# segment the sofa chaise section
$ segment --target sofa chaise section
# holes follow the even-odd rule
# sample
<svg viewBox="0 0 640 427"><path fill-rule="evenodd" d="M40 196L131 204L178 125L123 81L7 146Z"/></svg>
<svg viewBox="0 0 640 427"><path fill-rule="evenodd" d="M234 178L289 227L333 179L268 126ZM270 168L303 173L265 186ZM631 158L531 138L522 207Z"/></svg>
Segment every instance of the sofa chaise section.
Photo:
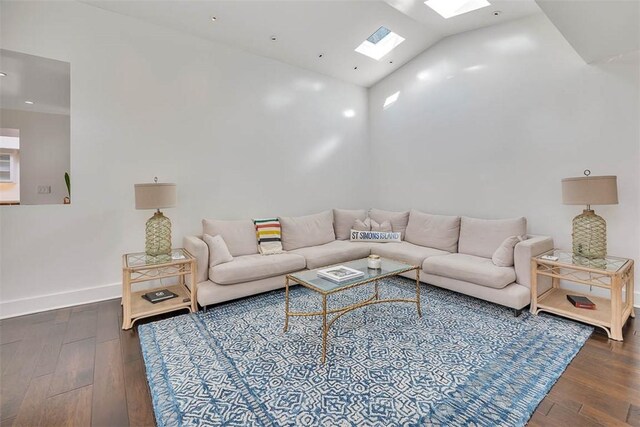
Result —
<svg viewBox="0 0 640 427"><path fill-rule="evenodd" d="M526 221L525 217L502 220L490 220L462 217L460 223L460 234L458 242L458 253L425 259L422 265L423 274L421 280L434 285L512 308L519 311L530 303L530 258L553 248L553 240L549 237L526 235ZM511 236L521 236L523 240L516 244L513 250L514 258L511 266L497 266L492 260L493 253ZM551 281L542 279L537 292L541 293L550 288Z"/></svg>

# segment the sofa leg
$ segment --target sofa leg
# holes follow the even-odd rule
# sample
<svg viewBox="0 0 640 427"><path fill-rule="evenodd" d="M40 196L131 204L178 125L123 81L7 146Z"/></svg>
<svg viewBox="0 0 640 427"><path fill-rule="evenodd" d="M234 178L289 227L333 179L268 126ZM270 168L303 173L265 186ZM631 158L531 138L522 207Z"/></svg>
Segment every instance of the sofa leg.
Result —
<svg viewBox="0 0 640 427"><path fill-rule="evenodd" d="M203 312L206 313L207 311L207 306L205 305L201 308L203 308Z"/></svg>
<svg viewBox="0 0 640 427"><path fill-rule="evenodd" d="M513 313L514 317L519 317L521 315L522 311L522 309L513 309Z"/></svg>

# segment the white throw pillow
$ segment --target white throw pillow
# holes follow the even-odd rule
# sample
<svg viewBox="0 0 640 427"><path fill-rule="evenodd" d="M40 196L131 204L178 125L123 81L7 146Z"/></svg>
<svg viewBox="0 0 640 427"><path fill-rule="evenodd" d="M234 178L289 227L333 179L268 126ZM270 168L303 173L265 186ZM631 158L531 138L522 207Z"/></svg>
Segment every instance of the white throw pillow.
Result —
<svg viewBox="0 0 640 427"><path fill-rule="evenodd" d="M370 231L371 229L371 222L370 218L366 217L363 221L359 219L356 219L352 227L352 230L363 231Z"/></svg>
<svg viewBox="0 0 640 427"><path fill-rule="evenodd" d="M526 239L526 236L510 236L505 239L492 255L492 261L496 266L503 267L509 267L514 266L514 251L515 245L522 241Z"/></svg>
<svg viewBox="0 0 640 427"><path fill-rule="evenodd" d="M392 232L392 226L390 220L386 220L380 223L377 222L373 220L370 220L371 224L371 231L386 232Z"/></svg>
<svg viewBox="0 0 640 427"><path fill-rule="evenodd" d="M220 235L212 236L204 233L203 239L209 248L209 266L210 268L220 264L232 261L233 257L229 251L227 246L224 240Z"/></svg>

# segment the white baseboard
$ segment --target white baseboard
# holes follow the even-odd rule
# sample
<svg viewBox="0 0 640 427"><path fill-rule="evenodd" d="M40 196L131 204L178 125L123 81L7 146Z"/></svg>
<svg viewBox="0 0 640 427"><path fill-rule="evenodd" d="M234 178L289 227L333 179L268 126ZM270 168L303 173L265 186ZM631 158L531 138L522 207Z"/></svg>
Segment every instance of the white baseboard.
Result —
<svg viewBox="0 0 640 427"><path fill-rule="evenodd" d="M86 288L75 290L50 294L4 301L0 301L0 319L8 318L50 310L96 302L121 297L121 291L122 287L121 283L114 283L96 287Z"/></svg>
<svg viewBox="0 0 640 427"><path fill-rule="evenodd" d="M115 283L97 287L87 288L57 293L24 298L0 302L0 319L20 316L44 311L62 308L107 300L121 297L121 291L122 287L121 283ZM640 308L640 292L635 292L634 304L636 308Z"/></svg>

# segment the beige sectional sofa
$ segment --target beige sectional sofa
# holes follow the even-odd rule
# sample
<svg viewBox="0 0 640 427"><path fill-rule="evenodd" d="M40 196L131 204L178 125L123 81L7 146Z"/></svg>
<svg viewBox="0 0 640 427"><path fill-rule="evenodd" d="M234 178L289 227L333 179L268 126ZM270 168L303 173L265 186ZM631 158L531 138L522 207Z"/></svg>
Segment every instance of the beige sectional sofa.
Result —
<svg viewBox="0 0 640 427"><path fill-rule="evenodd" d="M259 255L253 220L229 221L203 219L203 235L220 235L226 244L229 253L222 262L199 235L184 237L184 247L197 258L198 304L205 306L284 287L285 276L293 272L341 263L374 254L420 266L422 270L420 280L427 283L519 310L530 304L530 258L553 248L553 241L550 237L527 235L526 218L490 220L455 216L433 215L413 210L409 212L393 212L376 209L366 210L335 210L299 217L281 217L283 254ZM401 232L403 241L383 243L357 242L349 240L350 231L356 219L364 220L368 216L378 223L389 221L394 232ZM500 261L497 266L492 257L510 236L523 236L512 249L501 247L501 254L507 254L507 261ZM537 291L543 294L552 284L541 279ZM413 272L406 277L415 277Z"/></svg>

